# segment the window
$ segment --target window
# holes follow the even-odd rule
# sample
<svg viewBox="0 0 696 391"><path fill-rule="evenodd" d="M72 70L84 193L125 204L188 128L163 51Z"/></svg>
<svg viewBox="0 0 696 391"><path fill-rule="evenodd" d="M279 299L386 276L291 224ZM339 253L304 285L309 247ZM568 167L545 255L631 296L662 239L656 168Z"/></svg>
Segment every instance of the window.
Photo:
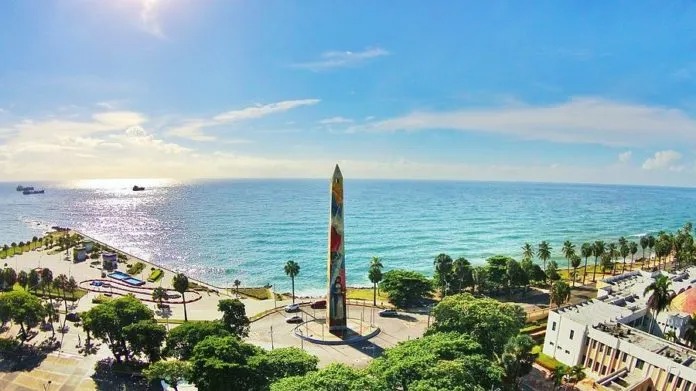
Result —
<svg viewBox="0 0 696 391"><path fill-rule="evenodd" d="M574 334L574 330L570 330L570 337L569 335L570 340L573 340Z"/></svg>
<svg viewBox="0 0 696 391"><path fill-rule="evenodd" d="M555 331L556 329L556 323L554 320L552 323L552 331Z"/></svg>
<svg viewBox="0 0 696 391"><path fill-rule="evenodd" d="M600 345L599 350L600 353L604 351L604 345Z"/></svg>
<svg viewBox="0 0 696 391"><path fill-rule="evenodd" d="M674 374L669 374L668 379L667 383L668 381L668 383L672 383L674 379Z"/></svg>
<svg viewBox="0 0 696 391"><path fill-rule="evenodd" d="M625 363L627 359L627 353L623 353L622 358L622 362L624 362Z"/></svg>
<svg viewBox="0 0 696 391"><path fill-rule="evenodd" d="M551 341L549 341L549 344L552 346L555 344Z"/></svg>
<svg viewBox="0 0 696 391"><path fill-rule="evenodd" d="M570 351L569 350L565 350L566 355L567 354L570 354Z"/></svg>
<svg viewBox="0 0 696 391"><path fill-rule="evenodd" d="M635 366L637 369L641 369L642 370L644 365L644 361L639 359L638 359Z"/></svg>
<svg viewBox="0 0 696 391"><path fill-rule="evenodd" d="M605 373L607 368L606 369L606 365L602 365L601 373L603 374Z"/></svg>
<svg viewBox="0 0 696 391"><path fill-rule="evenodd" d="M676 386L677 388L681 387L681 385L683 381L683 379L682 378L678 378L677 381Z"/></svg>

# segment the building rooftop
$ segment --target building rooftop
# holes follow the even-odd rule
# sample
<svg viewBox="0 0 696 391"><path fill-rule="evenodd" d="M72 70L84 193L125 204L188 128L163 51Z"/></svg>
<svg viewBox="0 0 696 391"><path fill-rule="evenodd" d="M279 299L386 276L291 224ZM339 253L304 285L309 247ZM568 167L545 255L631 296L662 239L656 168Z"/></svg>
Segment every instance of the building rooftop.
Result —
<svg viewBox="0 0 696 391"><path fill-rule="evenodd" d="M627 308L623 308L598 300L594 299L589 301L570 306L562 307L555 311L561 315L565 316L576 322L591 325L612 321L616 321L632 314L632 310Z"/></svg>

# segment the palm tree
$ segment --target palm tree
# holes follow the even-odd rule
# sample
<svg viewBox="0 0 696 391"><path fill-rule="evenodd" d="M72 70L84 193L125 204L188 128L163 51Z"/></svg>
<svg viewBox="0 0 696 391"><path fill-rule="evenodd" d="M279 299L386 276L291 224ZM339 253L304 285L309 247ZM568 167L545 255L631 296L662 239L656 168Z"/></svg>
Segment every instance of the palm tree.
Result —
<svg viewBox="0 0 696 391"><path fill-rule="evenodd" d="M554 282L551 288L550 293L550 297L551 301L559 307L569 299L570 297L571 290L567 283L563 281L559 280L559 281Z"/></svg>
<svg viewBox="0 0 696 391"><path fill-rule="evenodd" d="M596 282L596 271L598 259L605 251L605 242L600 240L598 240L594 242L593 246L592 253L594 257L593 281L594 282Z"/></svg>
<svg viewBox="0 0 696 391"><path fill-rule="evenodd" d="M51 303L44 303L44 314L47 315L48 321L50 323L51 327L52 334L52 338L55 338L55 329L53 326L53 322L55 318L56 314L56 310Z"/></svg>
<svg viewBox="0 0 696 391"><path fill-rule="evenodd" d="M629 244L629 249L631 256L631 263L629 267L629 270L632 270L632 266L635 261L635 255L638 251L638 246L636 242L632 241Z"/></svg>
<svg viewBox="0 0 696 391"><path fill-rule="evenodd" d="M577 255L574 254L571 260L573 271L572 285L574 288L575 284L575 280L577 275L577 268L580 266L581 262L581 258Z"/></svg>
<svg viewBox="0 0 696 391"><path fill-rule="evenodd" d="M576 384L577 383L584 379L586 376L584 372L584 367L581 365L575 365L569 369L568 373L567 373L569 381Z"/></svg>
<svg viewBox="0 0 696 391"><path fill-rule="evenodd" d="M233 283L236 289L236 295L238 299L239 297L239 286L241 285L241 281L239 279L235 279Z"/></svg>
<svg viewBox="0 0 696 391"><path fill-rule="evenodd" d="M441 253L436 257L434 261L435 269L437 273L438 277L438 282L441 288L442 296L446 296L447 292L448 278L452 271L453 265L453 261L451 257L447 254Z"/></svg>
<svg viewBox="0 0 696 391"><path fill-rule="evenodd" d="M648 235L648 241L649 255L649 259L652 255L652 251L656 243L655 235L654 237L651 233L651 235Z"/></svg>
<svg viewBox="0 0 696 391"><path fill-rule="evenodd" d="M295 285L294 281L295 277L299 274L300 270L299 264L292 260L288 260L284 268L285 274L291 278L292 290L292 297L293 305L295 302Z"/></svg>
<svg viewBox="0 0 696 391"><path fill-rule="evenodd" d="M17 281L22 288L26 290L29 280L28 275L26 271L23 270L19 272L17 279Z"/></svg>
<svg viewBox="0 0 696 391"><path fill-rule="evenodd" d="M551 249L552 249L547 241L542 241L538 246L537 254L538 258L542 260L543 262L543 270L546 270L546 262L551 256Z"/></svg>
<svg viewBox="0 0 696 391"><path fill-rule="evenodd" d="M78 289L78 285L75 279L71 276L68 280L64 288L65 290L71 294L71 298L73 299L75 298L74 294L77 289Z"/></svg>
<svg viewBox="0 0 696 391"><path fill-rule="evenodd" d="M668 307L675 295L674 291L670 289L671 282L667 276L663 275L658 275L655 281L646 287L642 295L645 296L649 293L651 293L650 297L648 298L647 305L649 309L653 311L653 317L649 331L652 331L657 315Z"/></svg>
<svg viewBox="0 0 696 391"><path fill-rule="evenodd" d="M461 292L465 285L464 284L466 281L466 286L470 285L472 279L471 276L471 267L470 263L465 257L460 257L453 261L453 272L458 283L458 292Z"/></svg>
<svg viewBox="0 0 696 391"><path fill-rule="evenodd" d="M581 249L581 253L585 260L584 264L584 268L583 281L582 280L583 286L585 283L585 278L587 274L587 265L588 257L592 256L593 254L593 248L592 244L586 242L582 244Z"/></svg>
<svg viewBox="0 0 696 391"><path fill-rule="evenodd" d="M40 283L40 276L36 269L32 269L28 275L28 289L31 290L33 289L35 293L37 291L35 290L39 287Z"/></svg>
<svg viewBox="0 0 696 391"><path fill-rule="evenodd" d="M570 276L570 271L571 261L572 259L575 255L575 245L573 244L568 240L566 240L563 245L563 247L562 251L564 255L564 256L568 262L568 273Z"/></svg>
<svg viewBox="0 0 696 391"><path fill-rule="evenodd" d="M162 308L162 301L168 298L167 290L162 287L157 287L153 290L152 295L152 300L158 303L159 307L157 308Z"/></svg>
<svg viewBox="0 0 696 391"><path fill-rule="evenodd" d="M66 291L65 288L68 282L68 277L64 274L60 274L53 280L52 285L54 289L58 292L62 291L62 297L64 302L66 315L68 312L66 294L65 295Z"/></svg>
<svg viewBox="0 0 696 391"><path fill-rule="evenodd" d="M648 235L642 235L640 239L640 245L642 249L642 256L644 262L645 260L645 250L649 245L649 239Z"/></svg>
<svg viewBox="0 0 696 391"><path fill-rule="evenodd" d="M615 273L616 264L613 261L618 258L618 255L617 244L613 242L609 243L608 247L607 252L608 255L610 260L612 260L612 266L611 268L613 276Z"/></svg>
<svg viewBox="0 0 696 391"><path fill-rule="evenodd" d="M381 281L383 276L382 271L383 265L380 258L375 256L371 260L369 269L368 273L368 277L373 284L373 306L376 306L376 296L377 284Z"/></svg>
<svg viewBox="0 0 696 391"><path fill-rule="evenodd" d="M46 293L46 287L50 288L52 284L53 280L53 275L51 270L47 268L45 268L41 270L41 285L44 296ZM49 300L52 306L52 297L49 291Z"/></svg>
<svg viewBox="0 0 696 391"><path fill-rule="evenodd" d="M569 369L568 367L562 364L558 364L553 370L552 372L552 376L554 385L554 391L557 387L562 385L564 379L568 373Z"/></svg>
<svg viewBox="0 0 696 391"><path fill-rule="evenodd" d="M676 343L678 342L678 338L676 334L673 330L670 330L664 333L664 339L668 341L670 341Z"/></svg>
<svg viewBox="0 0 696 391"><path fill-rule="evenodd" d="M623 262L622 273L626 272L625 271L626 263L626 258L630 253L630 249L629 245L625 240L623 237L624 241L622 244L620 241L619 248L619 253L623 258Z"/></svg>
<svg viewBox="0 0 696 391"><path fill-rule="evenodd" d="M534 256L534 251L532 247L529 243L525 243L523 247L522 246L523 254L523 259L528 260L533 260Z"/></svg>
<svg viewBox="0 0 696 391"><path fill-rule="evenodd" d="M185 321L187 321L187 311L186 304L185 293L189 288L189 281L186 275L182 273L177 273L173 278L173 286L176 291L182 295L182 300L184 308Z"/></svg>

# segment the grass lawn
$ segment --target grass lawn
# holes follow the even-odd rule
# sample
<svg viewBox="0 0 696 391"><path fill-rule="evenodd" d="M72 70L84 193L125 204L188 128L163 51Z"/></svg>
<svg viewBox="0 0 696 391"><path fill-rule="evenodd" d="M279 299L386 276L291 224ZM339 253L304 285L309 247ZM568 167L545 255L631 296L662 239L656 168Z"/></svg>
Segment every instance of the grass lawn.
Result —
<svg viewBox="0 0 696 391"><path fill-rule="evenodd" d="M549 370L554 370L558 366L562 364L555 359L549 356L542 353L542 345L537 345L532 349L532 353L538 354L536 361L538 364Z"/></svg>
<svg viewBox="0 0 696 391"><path fill-rule="evenodd" d="M40 288L35 291L31 290L29 292L39 297L46 298L49 296L53 298L63 298L63 294L62 290L57 290L52 287L46 290L46 296ZM88 293L85 289L79 289L79 288L72 293L66 293L67 300L72 301L80 299ZM25 290L18 284L13 285L13 290Z"/></svg>
<svg viewBox="0 0 696 391"><path fill-rule="evenodd" d="M347 287L347 299L359 300L363 300L367 301L372 302L373 298L373 288L355 288ZM377 295L377 302L388 302L388 295L378 290Z"/></svg>
<svg viewBox="0 0 696 391"><path fill-rule="evenodd" d="M261 300L271 299L272 295L270 289L262 287L248 287L244 288L240 287L239 289L239 293L256 299ZM238 290L235 288L230 288L230 293L233 294Z"/></svg>

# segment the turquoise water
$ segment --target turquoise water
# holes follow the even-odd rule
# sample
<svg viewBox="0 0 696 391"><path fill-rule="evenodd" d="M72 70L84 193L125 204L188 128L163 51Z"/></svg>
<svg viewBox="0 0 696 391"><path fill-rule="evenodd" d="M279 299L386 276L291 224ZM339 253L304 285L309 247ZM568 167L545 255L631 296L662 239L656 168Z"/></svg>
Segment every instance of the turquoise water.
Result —
<svg viewBox="0 0 696 391"><path fill-rule="evenodd" d="M228 286L237 278L247 285L275 284L279 290L289 290L290 283L282 269L288 258L297 261L302 269L296 281L298 291L309 294L322 292L325 284L329 199L328 180L233 180L184 183L139 180L136 184L148 187L146 191L132 192L133 181L89 181L85 182L30 184L47 190L45 195L24 196L14 190L18 183L0 183L0 243L26 240L54 225L70 226L126 251L217 285ZM616 240L620 236L635 237L662 229L674 230L687 221L696 221L696 189L626 186L466 182L345 180L345 228L347 276L349 285L368 285L367 268L371 256L381 256L386 268L408 268L431 274L433 257L442 252L478 263L495 253L520 257L520 247L526 242L550 241L559 264L566 265L560 254L561 243L567 238L577 244L592 240Z"/></svg>

